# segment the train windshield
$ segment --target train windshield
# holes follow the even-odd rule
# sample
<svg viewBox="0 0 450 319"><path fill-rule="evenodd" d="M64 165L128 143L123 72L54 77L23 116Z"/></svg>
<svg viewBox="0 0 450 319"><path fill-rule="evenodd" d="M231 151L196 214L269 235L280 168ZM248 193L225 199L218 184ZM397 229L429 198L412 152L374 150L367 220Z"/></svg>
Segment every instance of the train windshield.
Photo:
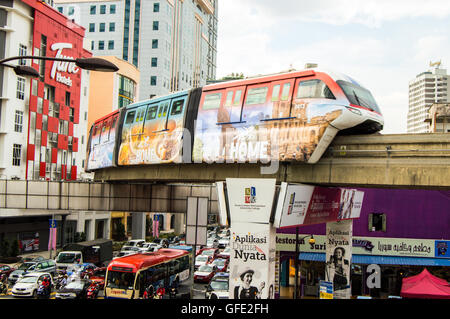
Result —
<svg viewBox="0 0 450 319"><path fill-rule="evenodd" d="M337 83L343 90L350 103L368 108L371 110L381 114L381 112L375 100L370 92L362 87L345 81L339 80L338 79Z"/></svg>

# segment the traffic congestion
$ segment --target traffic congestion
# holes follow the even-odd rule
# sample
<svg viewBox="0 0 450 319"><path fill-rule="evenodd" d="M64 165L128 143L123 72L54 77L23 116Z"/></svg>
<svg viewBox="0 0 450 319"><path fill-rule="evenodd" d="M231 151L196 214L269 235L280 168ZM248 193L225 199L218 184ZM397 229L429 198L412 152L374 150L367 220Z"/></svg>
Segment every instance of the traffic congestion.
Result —
<svg viewBox="0 0 450 319"><path fill-rule="evenodd" d="M111 251L112 260L97 263L91 262L87 253L83 254L83 250L77 251L73 245L59 253L54 259L49 259L37 254L24 256L19 264L0 264L0 298L67 299L97 299L114 298L111 281L108 277L108 268L112 276L114 272L109 265L124 261L130 256L151 256L170 250L185 251L189 252L189 264L185 266L189 275L181 283L177 274L176 281L170 279L168 269L160 285L153 285L141 288L139 294L139 278L134 281L132 290L137 292L131 294L130 298L139 299L160 299L179 298L202 299L228 299L230 247L229 248L230 230L217 227L208 231L208 240L206 246L198 246L194 258L192 252L192 247L184 244L183 238L175 237L169 238L155 238L152 242L148 242L144 239L132 239L122 245L119 251ZM109 248L99 245L94 246L98 256L104 255Z"/></svg>

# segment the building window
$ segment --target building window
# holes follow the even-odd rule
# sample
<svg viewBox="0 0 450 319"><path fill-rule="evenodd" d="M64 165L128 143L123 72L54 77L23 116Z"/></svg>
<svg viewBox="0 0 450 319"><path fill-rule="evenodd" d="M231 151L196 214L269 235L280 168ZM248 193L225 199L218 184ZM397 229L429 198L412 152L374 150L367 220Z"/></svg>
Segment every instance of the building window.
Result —
<svg viewBox="0 0 450 319"><path fill-rule="evenodd" d="M100 50L104 50L104 41L99 41L98 45L98 49Z"/></svg>
<svg viewBox="0 0 450 319"><path fill-rule="evenodd" d="M157 77L155 76L151 76L150 81L150 85L152 86L156 86L157 84Z"/></svg>
<svg viewBox="0 0 450 319"><path fill-rule="evenodd" d="M95 5L91 5L90 8L90 13L91 15L95 15L96 13L96 6Z"/></svg>
<svg viewBox="0 0 450 319"><path fill-rule="evenodd" d="M153 30L159 30L159 21L153 21Z"/></svg>
<svg viewBox="0 0 450 319"><path fill-rule="evenodd" d="M45 57L46 55L47 42L47 38L45 35L41 35L40 55L41 56ZM39 60L39 63L40 67L39 66L40 79L43 83L44 82L45 76L45 60Z"/></svg>
<svg viewBox="0 0 450 319"><path fill-rule="evenodd" d="M89 26L89 32L95 32L95 23L90 23Z"/></svg>
<svg viewBox="0 0 450 319"><path fill-rule="evenodd" d="M153 67L157 67L157 58L156 57L152 57L151 62L151 66Z"/></svg>
<svg viewBox="0 0 450 319"><path fill-rule="evenodd" d="M13 156L12 165L15 166L20 166L21 158L21 145L19 144L13 144Z"/></svg>
<svg viewBox="0 0 450 319"><path fill-rule="evenodd" d="M25 78L18 77L17 79L17 83L16 98L23 100L25 99Z"/></svg>
<svg viewBox="0 0 450 319"><path fill-rule="evenodd" d="M99 32L105 32L105 23L100 23L99 28Z"/></svg>
<svg viewBox="0 0 450 319"><path fill-rule="evenodd" d="M95 41L91 41L91 50L94 50L95 48Z"/></svg>
<svg viewBox="0 0 450 319"><path fill-rule="evenodd" d="M115 30L115 24L116 23L113 22L109 23L109 30L110 32L114 32Z"/></svg>
<svg viewBox="0 0 450 319"><path fill-rule="evenodd" d="M68 14L69 16L74 14L74 7L70 6L68 9Z"/></svg>
<svg viewBox="0 0 450 319"><path fill-rule="evenodd" d="M372 213L370 214L369 215L369 220L368 225L369 231L381 231L386 232L386 214L382 213Z"/></svg>
<svg viewBox="0 0 450 319"><path fill-rule="evenodd" d="M106 12L106 5L100 5L100 14L105 14Z"/></svg>
<svg viewBox="0 0 450 319"><path fill-rule="evenodd" d="M21 111L16 110L15 113L15 129L14 127L15 132L17 132L21 133L23 128L23 112Z"/></svg>
<svg viewBox="0 0 450 319"><path fill-rule="evenodd" d="M63 7L58 7L57 10L61 13L63 13Z"/></svg>
<svg viewBox="0 0 450 319"><path fill-rule="evenodd" d="M27 54L27 47L25 45L21 44L19 44L19 56L26 56ZM22 59L20 60L19 61L19 65L26 65L26 59Z"/></svg>
<svg viewBox="0 0 450 319"><path fill-rule="evenodd" d="M153 6L153 12L159 12L160 6L160 4L158 3L154 3Z"/></svg>
<svg viewBox="0 0 450 319"><path fill-rule="evenodd" d="M114 48L114 40L109 40L108 43L108 48L109 50L113 50Z"/></svg>
<svg viewBox="0 0 450 319"><path fill-rule="evenodd" d="M67 92L66 90L65 95L65 104L66 106L70 106L70 92Z"/></svg>
<svg viewBox="0 0 450 319"><path fill-rule="evenodd" d="M153 39L152 42L152 48L154 49L158 48L158 39Z"/></svg>
<svg viewBox="0 0 450 319"><path fill-rule="evenodd" d="M115 4L111 4L110 7L110 14L115 14L116 12L116 5Z"/></svg>

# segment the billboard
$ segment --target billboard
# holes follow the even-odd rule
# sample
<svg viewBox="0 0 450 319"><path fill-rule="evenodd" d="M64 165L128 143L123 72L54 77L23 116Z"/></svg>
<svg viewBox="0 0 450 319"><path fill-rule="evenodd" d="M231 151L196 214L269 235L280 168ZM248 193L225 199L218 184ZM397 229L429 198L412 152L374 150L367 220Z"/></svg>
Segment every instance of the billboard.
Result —
<svg viewBox="0 0 450 319"><path fill-rule="evenodd" d="M275 179L268 179L242 178L238 179L234 178L227 178L226 180L230 211L231 223L241 222L254 223L269 223L275 192Z"/></svg>
<svg viewBox="0 0 450 319"><path fill-rule="evenodd" d="M325 187L297 184L290 184L282 183L280 191L280 195L274 221L275 227L280 228L323 223L345 219L350 219L359 218L363 199L364 193L355 189L349 189Z"/></svg>
<svg viewBox="0 0 450 319"><path fill-rule="evenodd" d="M231 250L229 267L230 271L230 280L229 299L261 299L274 298L275 288L276 230L269 222L275 195L275 179L231 179L226 180L231 223L230 224L230 244Z"/></svg>
<svg viewBox="0 0 450 319"><path fill-rule="evenodd" d="M238 223L232 225L232 231L230 241L230 245L232 252L230 256L230 286L229 284L230 299L274 299L275 281L275 228L270 226L270 224L251 224L251 228L247 223Z"/></svg>

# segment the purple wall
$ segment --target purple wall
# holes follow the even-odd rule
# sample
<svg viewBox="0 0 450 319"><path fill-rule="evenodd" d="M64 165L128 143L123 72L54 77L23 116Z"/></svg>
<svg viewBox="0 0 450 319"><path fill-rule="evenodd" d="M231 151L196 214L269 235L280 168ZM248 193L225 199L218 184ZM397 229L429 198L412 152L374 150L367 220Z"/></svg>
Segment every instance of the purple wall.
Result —
<svg viewBox="0 0 450 319"><path fill-rule="evenodd" d="M354 220L353 227L353 235L363 237L413 238L428 239L450 239L450 191L410 190L388 189L378 189L360 188L359 190L364 191L364 198L360 218ZM373 232L368 230L368 215L371 213L385 213L387 217L386 226L386 232L379 231ZM299 233L304 234L308 234L325 235L326 224L303 226L299 228ZM295 227L288 229L278 230L277 233L295 233Z"/></svg>

